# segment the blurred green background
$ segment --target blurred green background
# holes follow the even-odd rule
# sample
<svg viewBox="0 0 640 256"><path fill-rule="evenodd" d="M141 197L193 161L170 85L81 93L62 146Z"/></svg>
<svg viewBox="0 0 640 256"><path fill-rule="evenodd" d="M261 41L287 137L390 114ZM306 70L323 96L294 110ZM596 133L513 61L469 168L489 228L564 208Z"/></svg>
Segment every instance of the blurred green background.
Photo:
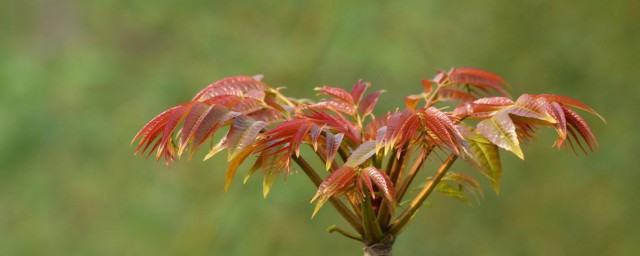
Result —
<svg viewBox="0 0 640 256"><path fill-rule="evenodd" d="M595 154L585 157L551 149L553 131L545 129L536 143L525 146L526 162L504 152L503 194L496 196L485 186L485 201L474 207L437 195L396 243L396 255L630 255L640 250L640 221L639 217L640 171L635 160L640 149L637 118L640 114L640 87L634 82L640 65L640 2L636 1L303 1L201 1L50 0L46 1L0 1L0 253L8 255L361 255L361 244L324 231L331 224L345 225L330 207L323 208L312 221L309 200L315 191L304 175L293 175L277 182L267 200L262 198L260 177L243 186L238 178L228 193L223 190L224 155L209 161L181 161L167 169L162 163L131 156L130 138L154 115L189 98L212 81L236 74L265 74L265 81L275 86L286 86L289 96L313 97L312 87L326 85L349 87L361 77L373 82L373 89L387 89L381 100L378 111L403 105L404 96L421 91L420 78L431 78L437 70L458 66L471 66L499 73L513 85L512 93L552 93L571 96L591 105L608 120L607 126L592 116L585 115L601 145ZM462 164L455 164L454 169L468 169Z"/></svg>

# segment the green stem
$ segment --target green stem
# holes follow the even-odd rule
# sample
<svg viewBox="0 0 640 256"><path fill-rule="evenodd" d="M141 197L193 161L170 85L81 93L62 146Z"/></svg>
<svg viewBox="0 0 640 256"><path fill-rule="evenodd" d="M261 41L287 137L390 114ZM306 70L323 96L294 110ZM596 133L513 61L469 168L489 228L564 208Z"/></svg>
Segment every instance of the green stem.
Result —
<svg viewBox="0 0 640 256"><path fill-rule="evenodd" d="M363 229L361 221L344 205L344 203L337 198L333 196L329 198L329 201L339 213L359 234L363 234ZM296 157L295 155L291 157L296 162L315 185L317 188L322 182L322 180L310 165L301 157Z"/></svg>
<svg viewBox="0 0 640 256"><path fill-rule="evenodd" d="M394 161L393 165L390 175L390 179L394 184L398 184L398 179L403 168L406 156L406 150L402 147L399 159L394 158L396 155L395 150L390 161ZM389 206L387 201L383 200L381 203L378 211L377 220L385 229L389 224L392 214L389 210Z"/></svg>
<svg viewBox="0 0 640 256"><path fill-rule="evenodd" d="M330 233L337 232L348 238L361 242L363 241L361 236L359 235L353 234L340 228L335 225L332 225L326 230Z"/></svg>
<svg viewBox="0 0 640 256"><path fill-rule="evenodd" d="M433 148L433 146L429 146L428 148L423 150L414 164L407 175L406 179L402 181L402 183L397 192L396 199L399 203L401 201L407 191L413 180L417 174L423 166L425 161L427 157L430 153Z"/></svg>
<svg viewBox="0 0 640 256"><path fill-rule="evenodd" d="M440 167L434 176L430 179L426 185L414 199L409 206L391 225L389 232L390 233L397 236L403 229L411 220L416 213L420 208L425 200L431 193L439 182L444 176L448 170L455 161L457 159L457 155L451 154Z"/></svg>
<svg viewBox="0 0 640 256"><path fill-rule="evenodd" d="M365 233L365 237L368 242L376 242L380 240L383 236L383 234L379 224L376 218L371 201L371 196L368 190L364 190L365 195L364 196L364 200L362 204L363 224L364 229Z"/></svg>

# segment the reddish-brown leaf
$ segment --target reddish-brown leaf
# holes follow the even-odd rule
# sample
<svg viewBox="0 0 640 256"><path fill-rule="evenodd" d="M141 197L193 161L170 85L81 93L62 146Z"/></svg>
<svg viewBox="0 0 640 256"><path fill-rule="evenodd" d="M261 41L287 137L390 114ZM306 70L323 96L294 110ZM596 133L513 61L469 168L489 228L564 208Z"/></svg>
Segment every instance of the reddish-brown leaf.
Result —
<svg viewBox="0 0 640 256"><path fill-rule="evenodd" d="M328 175L320 185L314 197L312 198L311 202L318 200L312 216L313 217L326 201L332 196L339 194L344 193L351 189L355 183L355 179L356 173L354 169L345 166L340 168L334 172Z"/></svg>
<svg viewBox="0 0 640 256"><path fill-rule="evenodd" d="M374 109L376 104L377 104L380 94L384 93L386 91L382 90L375 92L367 95L362 101L359 106L359 109L363 117L368 115L371 114Z"/></svg>
<svg viewBox="0 0 640 256"><path fill-rule="evenodd" d="M453 110L453 115L457 117L468 117L472 119L484 119L489 118L495 114L499 110L512 105L515 103L511 99L503 97L491 97L489 98L483 98L476 100L472 102L466 102L460 105Z"/></svg>
<svg viewBox="0 0 640 256"><path fill-rule="evenodd" d="M577 131L577 132L585 142L591 151L593 153L594 147L599 145L595 137L592 133L588 125L581 116L580 116L575 112L568 107L564 106L561 106L564 112L567 124L571 129L568 130L572 133L576 143L581 147L582 147L575 133L573 130Z"/></svg>
<svg viewBox="0 0 640 256"><path fill-rule="evenodd" d="M196 95L191 101L201 101L209 99L217 96L224 95L228 95L241 96L245 93L252 90L264 90L269 88L267 85L253 78L248 76L241 75L237 76L228 77L213 83L198 93Z"/></svg>
<svg viewBox="0 0 640 256"><path fill-rule="evenodd" d="M328 110L332 111L346 114L350 116L355 116L356 112L356 108L355 105L340 101L328 100L330 101L322 101L308 106L308 108L318 110Z"/></svg>
<svg viewBox="0 0 640 256"><path fill-rule="evenodd" d="M417 94L415 95L410 95L406 97L405 98L405 104L407 108L413 110L417 107L421 100L425 99L425 94Z"/></svg>
<svg viewBox="0 0 640 256"><path fill-rule="evenodd" d="M354 86L352 89L351 94L352 98L356 104L359 104L361 100L363 95L366 90L370 85L370 83L366 82L364 82L361 78Z"/></svg>
<svg viewBox="0 0 640 256"><path fill-rule="evenodd" d="M509 108L509 112L510 114L528 118L538 119L552 124L556 123L556 120L548 113L549 105L548 101L541 97L535 97L534 95L524 94L517 99L514 105Z"/></svg>
<svg viewBox="0 0 640 256"><path fill-rule="evenodd" d="M553 125L558 134L558 138L554 145L559 148L563 145L564 142L567 137L567 125L565 115L563 110L560 104L555 102L550 102L548 111L551 115L557 122Z"/></svg>
<svg viewBox="0 0 640 256"><path fill-rule="evenodd" d="M439 100L443 101L464 102L468 102L476 100L477 98L471 94L454 88L441 88L438 92Z"/></svg>
<svg viewBox="0 0 640 256"><path fill-rule="evenodd" d="M475 86L481 89L485 89L489 88L495 91L504 96L509 96L508 92L502 86L507 84L501 77L495 74L485 71L472 68L467 68L464 67L460 68L455 68L450 71L447 76L450 83L461 84L466 84Z"/></svg>
<svg viewBox="0 0 640 256"><path fill-rule="evenodd" d="M555 102L559 103L563 105L567 105L581 109L587 111L592 114L596 115L599 118L604 122L606 123L605 119L593 109L589 107L585 104L577 100L568 97L556 95L548 94L540 94L536 96L542 97L549 101L550 102Z"/></svg>
<svg viewBox="0 0 640 256"><path fill-rule="evenodd" d="M229 150L229 154L228 159L230 160L234 158L245 148L249 146L249 144L253 143L256 138L260 132L267 124L261 121L256 121L248 116L241 115L234 119L234 121L226 136L227 140L226 141L227 147Z"/></svg>
<svg viewBox="0 0 640 256"><path fill-rule="evenodd" d="M329 131L325 131L326 143L326 154L327 158L326 165L326 170L329 170L334 159L340 147L344 134L341 133L334 135L330 132Z"/></svg>
<svg viewBox="0 0 640 256"><path fill-rule="evenodd" d="M223 126L230 120L240 115L241 113L229 111L226 107L218 105L213 105L199 125L195 133L192 146L189 157L192 157L202 144L209 138L219 129Z"/></svg>
<svg viewBox="0 0 640 256"><path fill-rule="evenodd" d="M361 177L366 177L372 181L380 191L382 193L383 197L388 203L392 212L394 211L396 204L396 190L391 180L387 174L373 166L370 166L363 169L360 174ZM371 191L372 197L376 194Z"/></svg>
<svg viewBox="0 0 640 256"><path fill-rule="evenodd" d="M318 87L313 90L315 90L319 92L319 94L322 94L334 97L335 100L338 101L349 104L350 105L354 105L354 99L352 95L343 89L334 87L322 86L324 87Z"/></svg>

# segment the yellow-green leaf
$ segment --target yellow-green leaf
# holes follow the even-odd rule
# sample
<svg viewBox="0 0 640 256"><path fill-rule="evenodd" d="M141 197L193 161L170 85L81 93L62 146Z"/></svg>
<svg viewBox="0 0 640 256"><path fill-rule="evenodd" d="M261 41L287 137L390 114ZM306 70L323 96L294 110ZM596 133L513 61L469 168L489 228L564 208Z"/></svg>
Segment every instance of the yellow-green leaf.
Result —
<svg viewBox="0 0 640 256"><path fill-rule="evenodd" d="M501 110L491 118L478 123L477 130L492 143L513 153L520 158L524 160L524 156L519 144L514 123L510 118L508 114L508 109Z"/></svg>

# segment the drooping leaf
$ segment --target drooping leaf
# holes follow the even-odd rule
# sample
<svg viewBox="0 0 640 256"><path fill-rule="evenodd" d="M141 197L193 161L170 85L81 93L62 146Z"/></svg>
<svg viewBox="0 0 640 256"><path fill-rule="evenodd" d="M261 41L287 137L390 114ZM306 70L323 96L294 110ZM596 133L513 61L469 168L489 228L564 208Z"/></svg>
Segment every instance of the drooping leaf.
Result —
<svg viewBox="0 0 640 256"><path fill-rule="evenodd" d="M465 196L464 191L468 191L470 193L479 201L483 196L482 192L480 189L480 183L472 177L468 175L460 173L448 172L442 179L440 183L436 186L436 190L446 195L465 201L467 201L467 197ZM456 184L457 188L448 183L450 182Z"/></svg>
<svg viewBox="0 0 640 256"><path fill-rule="evenodd" d="M344 165L355 168L356 167L363 163L377 153L376 146L376 141L368 141L363 143L355 150L351 154L347 160Z"/></svg>
<svg viewBox="0 0 640 256"><path fill-rule="evenodd" d="M473 119L484 119L489 118L495 114L499 110L513 105L514 103L511 99L503 97L491 97L489 98L483 98L476 100L472 102L466 102L460 105L453 110L453 115L459 117L467 117Z"/></svg>
<svg viewBox="0 0 640 256"><path fill-rule="evenodd" d="M326 170L329 170L334 159L340 147L344 134L341 133L334 135L330 132L329 131L325 131L326 145L326 154L327 158L326 165Z"/></svg>
<svg viewBox="0 0 640 256"><path fill-rule="evenodd" d="M349 167L344 166L340 168L326 177L320 185L315 195L312 199L311 202L318 200L315 207L312 218L322 206L330 197L350 190L355 183L355 178L356 174L355 170Z"/></svg>
<svg viewBox="0 0 640 256"><path fill-rule="evenodd" d="M558 134L558 139L556 140L554 145L560 148L563 144L567 137L567 125L565 115L561 105L555 102L551 102L549 105L549 109L548 111L553 117L557 122L553 125Z"/></svg>
<svg viewBox="0 0 640 256"><path fill-rule="evenodd" d="M231 111L223 106L217 105L213 105L204 118L198 127L195 133L193 142L192 147L189 153L189 159L196 153L200 146L226 123L230 120L240 115L240 113Z"/></svg>
<svg viewBox="0 0 640 256"><path fill-rule="evenodd" d="M194 135L197 129L212 106L208 106L200 102L196 102L191 109L186 118L183 125L181 136L179 143L179 147L178 154L180 156L187 145L189 141Z"/></svg>
<svg viewBox="0 0 640 256"><path fill-rule="evenodd" d="M597 116L599 118L604 122L606 123L606 120L599 114L593 109L589 107L585 104L575 99L563 96L548 94L540 94L536 96L542 97L549 101L550 102L554 102L578 108L586 111Z"/></svg>
<svg viewBox="0 0 640 256"><path fill-rule="evenodd" d="M501 77L495 74L485 71L472 68L460 67L462 68L455 68L450 71L447 76L449 82L459 84L466 84L475 86L485 90L489 88L500 94L500 95L507 96L509 95L507 91L502 86L507 84Z"/></svg>
<svg viewBox="0 0 640 256"><path fill-rule="evenodd" d="M578 145L582 147L579 140L576 135L579 134L580 136L585 142L591 151L593 153L594 147L599 145L595 137L591 131L590 128L584 119L574 111L569 108L565 106L561 106L564 112L569 132L572 134L575 141Z"/></svg>
<svg viewBox="0 0 640 256"><path fill-rule="evenodd" d="M391 180L385 172L380 170L373 166L368 166L361 170L360 176L371 180L376 186L380 191L390 207L392 213L394 212L396 205L396 190L394 185ZM375 192L371 191L372 197L373 195L375 199Z"/></svg>
<svg viewBox="0 0 640 256"><path fill-rule="evenodd" d="M471 94L467 92L462 91L458 89L450 88L441 88L438 92L439 99L443 101L464 102L468 102L476 100L477 98Z"/></svg>
<svg viewBox="0 0 640 256"><path fill-rule="evenodd" d="M254 143L246 147L239 153L233 158L229 161L228 166L226 171L225 186L225 191L227 191L236 172L240 165L245 161L248 156L252 154L257 147L258 146Z"/></svg>
<svg viewBox="0 0 640 256"><path fill-rule="evenodd" d="M500 185L502 173L502 167L498 147L482 136L475 134L470 134L467 139L472 154L473 160L481 172L490 179L494 190L498 195L500 191Z"/></svg>
<svg viewBox="0 0 640 256"><path fill-rule="evenodd" d="M517 100L514 105L509 108L509 112L510 114L528 118L538 119L552 124L556 123L556 121L548 112L548 101L541 97L536 97L532 95L526 94L522 94Z"/></svg>
<svg viewBox="0 0 640 256"><path fill-rule="evenodd" d="M238 155L241 151L254 141L260 132L267 124L261 121L256 121L249 117L241 115L236 118L235 119L229 131L226 136L227 140L227 144L229 149L229 153L228 160L232 159Z"/></svg>
<svg viewBox="0 0 640 256"><path fill-rule="evenodd" d="M516 132L515 126L513 122L510 118L507 111L503 110L495 114L492 118L481 121L477 126L477 130L492 143L506 150L510 151L523 160L524 158Z"/></svg>
<svg viewBox="0 0 640 256"><path fill-rule="evenodd" d="M241 75L239 76L228 77L213 83L198 93L196 95L191 101L203 101L217 96L224 95L228 95L243 96L243 94L252 90L264 90L269 88L267 85L253 78L248 76Z"/></svg>
<svg viewBox="0 0 640 256"><path fill-rule="evenodd" d="M332 115L328 113L310 109L306 108L299 112L298 116L314 123L318 125L323 126L335 132L339 133L343 133L345 138L350 142L357 145L361 143L361 135L360 131L357 127L357 125L340 115Z"/></svg>

